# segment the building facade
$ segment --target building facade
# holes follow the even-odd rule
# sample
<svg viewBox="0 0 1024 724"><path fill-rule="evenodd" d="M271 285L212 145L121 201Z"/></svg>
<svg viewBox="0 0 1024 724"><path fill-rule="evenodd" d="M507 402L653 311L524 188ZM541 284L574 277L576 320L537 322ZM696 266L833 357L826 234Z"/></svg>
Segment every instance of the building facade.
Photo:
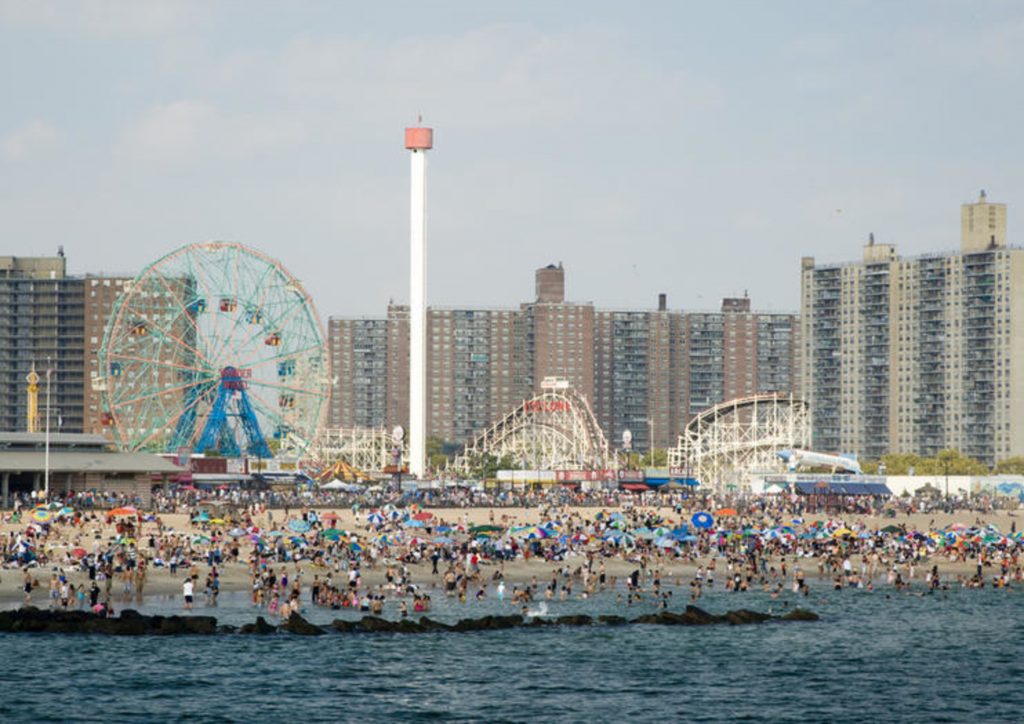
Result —
<svg viewBox="0 0 1024 724"><path fill-rule="evenodd" d="M814 446L823 451L850 452L872 460L892 451L933 456L944 448L953 448L989 464L1024 453L1024 280L1024 250L1006 245L1006 205L990 203L983 193L978 201L961 207L961 245L957 252L901 259L894 246L869 240L860 263L816 265L811 257L802 261L801 322L802 394L811 405Z"/></svg>
<svg viewBox="0 0 1024 724"><path fill-rule="evenodd" d="M630 430L634 451L675 445L680 431L694 414L726 399L762 392L792 392L795 388L796 356L799 325L795 314L766 314L751 311L749 298L726 299L718 312L694 313L668 310L665 294L659 295L657 308L646 310L602 310L589 303L568 302L565 298L565 274L561 263L536 270L536 298L515 309L429 309L427 325L427 434L455 444L470 440L539 390L546 376L566 379L588 399L611 445L620 448L623 431ZM334 385L329 426L352 427L406 425L408 410L408 313L405 307L390 304L385 319L331 318L328 327Z"/></svg>
<svg viewBox="0 0 1024 724"><path fill-rule="evenodd" d="M34 367L39 377L37 430L45 430L48 418L51 431L82 432L84 421L84 346L83 279L67 277L65 256L61 250L56 257L0 257L0 431L25 431L28 427L27 377ZM51 370L49 385L49 406L46 401L46 369Z"/></svg>

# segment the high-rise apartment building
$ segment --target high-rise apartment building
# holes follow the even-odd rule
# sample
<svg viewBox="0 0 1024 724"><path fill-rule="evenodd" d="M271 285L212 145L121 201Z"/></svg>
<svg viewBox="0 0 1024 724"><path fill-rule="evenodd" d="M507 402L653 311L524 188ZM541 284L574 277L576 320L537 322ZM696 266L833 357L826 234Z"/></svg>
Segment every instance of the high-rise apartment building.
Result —
<svg viewBox="0 0 1024 724"><path fill-rule="evenodd" d="M802 261L801 324L802 394L811 404L814 445L820 450L850 452L873 460L889 452L911 452L933 457L942 448L952 448L990 464L1024 452L1024 250L1006 245L1006 205L990 203L983 192L977 202L961 206L961 244L958 252L901 259L893 246L869 240L860 263L816 265L811 257Z"/></svg>
<svg viewBox="0 0 1024 724"><path fill-rule="evenodd" d="M61 250L56 257L0 257L0 431L23 431L28 427L27 376L34 367L39 375L38 424L40 430L45 428L48 415L51 431L82 432L84 396L83 315L83 279L67 277L65 256ZM46 401L46 371L51 370L49 406Z"/></svg>
<svg viewBox="0 0 1024 724"><path fill-rule="evenodd" d="M695 413L732 396L740 397L759 392L789 392L794 389L796 340L800 329L795 315L751 312L749 298L726 299L720 312L698 313L668 311L665 295L660 295L656 310L600 310L590 303L566 302L564 267L552 265L536 270L536 298L514 310L430 308L427 315L427 434L456 444L471 439L527 398L539 392L544 377L564 377L590 401L597 418L613 446L619 447L623 430L631 430L635 450L663 447L675 444L680 430ZM332 318L328 324L334 385L329 425L336 427L406 425L408 405L408 308L390 305L386 319Z"/></svg>
<svg viewBox="0 0 1024 724"><path fill-rule="evenodd" d="M83 291L83 389L84 393L83 416L83 432L101 434L109 434L109 427L105 422L101 405L102 387L105 377L99 366L99 356L104 339L107 324L118 297L131 282L130 277L87 276L81 280Z"/></svg>

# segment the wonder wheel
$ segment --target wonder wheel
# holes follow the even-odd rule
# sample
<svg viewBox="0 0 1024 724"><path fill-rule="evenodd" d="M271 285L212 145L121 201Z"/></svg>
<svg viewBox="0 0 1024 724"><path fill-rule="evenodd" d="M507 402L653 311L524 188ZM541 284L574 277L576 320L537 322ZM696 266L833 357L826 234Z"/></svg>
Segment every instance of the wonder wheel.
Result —
<svg viewBox="0 0 1024 724"><path fill-rule="evenodd" d="M313 439L325 412L329 389L327 352L318 316L306 291L277 261L237 243L212 242L185 246L146 267L127 287L116 303L105 333L100 356L104 424L110 426L119 444L127 450L210 453L226 456L272 457L283 444L303 446Z"/></svg>

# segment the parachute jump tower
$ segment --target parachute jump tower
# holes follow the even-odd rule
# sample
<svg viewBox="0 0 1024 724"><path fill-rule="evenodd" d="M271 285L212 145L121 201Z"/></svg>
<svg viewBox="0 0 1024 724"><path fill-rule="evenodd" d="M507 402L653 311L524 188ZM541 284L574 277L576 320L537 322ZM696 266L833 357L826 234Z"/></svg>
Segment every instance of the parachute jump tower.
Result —
<svg viewBox="0 0 1024 724"><path fill-rule="evenodd" d="M433 129L422 127L405 128L405 148L411 152L410 221L410 365L409 472L417 478L422 478L426 471L425 429L426 383L425 365L426 343L426 153L433 146Z"/></svg>

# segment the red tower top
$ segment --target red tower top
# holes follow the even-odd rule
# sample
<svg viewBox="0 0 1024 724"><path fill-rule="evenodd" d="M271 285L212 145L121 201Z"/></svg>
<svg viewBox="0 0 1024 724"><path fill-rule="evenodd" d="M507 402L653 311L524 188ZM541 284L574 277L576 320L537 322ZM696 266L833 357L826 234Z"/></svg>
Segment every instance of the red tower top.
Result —
<svg viewBox="0 0 1024 724"><path fill-rule="evenodd" d="M433 138L433 129L422 127L405 128L405 148L411 150L427 150L432 148Z"/></svg>

